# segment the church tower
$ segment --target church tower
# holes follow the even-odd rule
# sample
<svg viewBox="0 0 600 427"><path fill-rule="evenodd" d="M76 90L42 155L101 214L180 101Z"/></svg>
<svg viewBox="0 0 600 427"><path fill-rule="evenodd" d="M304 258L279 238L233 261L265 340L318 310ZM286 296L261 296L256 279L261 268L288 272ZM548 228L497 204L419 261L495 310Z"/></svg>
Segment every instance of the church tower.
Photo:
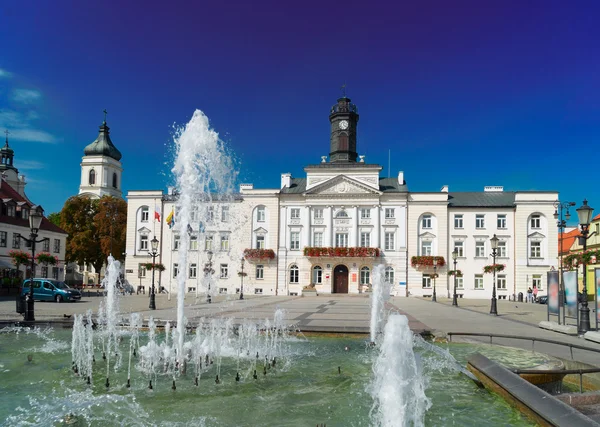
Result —
<svg viewBox="0 0 600 427"><path fill-rule="evenodd" d="M81 181L79 189L79 195L87 195L93 198L99 198L106 195L122 198L122 165L120 161L122 156L111 140L109 133L109 128L106 122L106 109L105 112L105 117L100 129L98 137L92 143L85 147L81 165Z"/></svg>
<svg viewBox="0 0 600 427"><path fill-rule="evenodd" d="M19 175L19 170L13 165L14 157L14 150L9 146L8 137L9 132L5 130L6 136L5 145L0 150L0 173L6 182L22 196L25 197L25 186L26 184L24 175Z"/></svg>
<svg viewBox="0 0 600 427"><path fill-rule="evenodd" d="M356 162L357 158L356 146L357 130L357 125L359 118L357 107L345 95L338 99L336 104L331 108L329 118L331 125L330 150L330 163L343 163Z"/></svg>

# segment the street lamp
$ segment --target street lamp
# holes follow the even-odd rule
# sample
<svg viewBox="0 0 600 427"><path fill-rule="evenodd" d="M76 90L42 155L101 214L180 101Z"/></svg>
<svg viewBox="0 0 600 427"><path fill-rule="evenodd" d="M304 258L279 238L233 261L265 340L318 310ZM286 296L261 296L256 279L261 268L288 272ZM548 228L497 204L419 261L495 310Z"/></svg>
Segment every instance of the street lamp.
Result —
<svg viewBox="0 0 600 427"><path fill-rule="evenodd" d="M150 254L152 257L152 280L150 298L149 309L156 310L155 295L155 259L158 255L158 246L159 242L155 235L151 241L151 250Z"/></svg>
<svg viewBox="0 0 600 427"><path fill-rule="evenodd" d="M213 276L211 275L215 272L212 266L212 262L213 252L209 250L207 253L208 261L205 265L204 269L205 277L207 277L208 282L207 289L207 298L206 302L211 303L212 301L210 293L211 278L208 276Z"/></svg>
<svg viewBox="0 0 600 427"><path fill-rule="evenodd" d="M241 270L240 274L241 280L240 294L240 298L238 299L242 300L244 299L243 292L243 281L244 277L246 274L244 271L244 265L245 259L243 256L241 259Z"/></svg>
<svg viewBox="0 0 600 427"><path fill-rule="evenodd" d="M560 261L560 295L559 299L560 303L559 306L563 305L562 299L564 298L565 293L563 277L563 238L564 240L563 234L565 229L567 225L566 222L570 219L571 215L569 211L569 208L577 204L574 202L561 202L557 200L554 204L555 210L553 215L555 220L557 220L557 226L559 230L560 234L559 263ZM566 213L563 219L563 213L566 209Z"/></svg>
<svg viewBox="0 0 600 427"><path fill-rule="evenodd" d="M583 251L582 253L585 254L587 247L587 239L596 233L589 235L589 225L592 217L593 209L587 204L587 200L584 199L582 206L576 209L581 230L581 236L579 236L579 244L582 245ZM583 267L583 300L580 307L580 316L579 333L582 334L590 330L590 311L588 306L587 293L587 268L585 256L582 257Z"/></svg>
<svg viewBox="0 0 600 427"><path fill-rule="evenodd" d="M436 282L437 272L436 274L437 268L437 258L435 257L433 257L433 264L434 272L433 276L434 286L433 291L432 302L437 302L436 293Z"/></svg>
<svg viewBox="0 0 600 427"><path fill-rule="evenodd" d="M30 240L20 235L18 236L30 245L31 245L32 256L30 282L30 290L26 298L24 317L24 321L35 321L34 310L34 285L33 281L35 274L35 244L48 240L47 238L36 240L43 217L41 213L35 211L30 214L29 218L30 232Z"/></svg>
<svg viewBox="0 0 600 427"><path fill-rule="evenodd" d="M492 265L493 273L493 289L491 303L491 307L490 314L494 315L498 315L497 309L496 286L496 265L495 261L496 257L496 252L498 245L499 240L495 233L491 239L490 238L492 252L493 262L493 267Z"/></svg>
<svg viewBox="0 0 600 427"><path fill-rule="evenodd" d="M454 306L458 306L457 299L457 275L458 275L457 271L457 267L458 249L455 247L452 253L452 257L454 265L454 287L453 300L452 305Z"/></svg>

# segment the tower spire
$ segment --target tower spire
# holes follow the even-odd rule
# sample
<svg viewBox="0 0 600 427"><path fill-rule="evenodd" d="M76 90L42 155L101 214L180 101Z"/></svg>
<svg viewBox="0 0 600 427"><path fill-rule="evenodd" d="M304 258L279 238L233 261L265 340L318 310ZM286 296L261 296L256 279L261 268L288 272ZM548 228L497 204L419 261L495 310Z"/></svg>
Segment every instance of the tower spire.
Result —
<svg viewBox="0 0 600 427"><path fill-rule="evenodd" d="M8 147L8 135L11 133L6 129L5 128L5 132L4 132L6 136L5 143L6 147Z"/></svg>
<svg viewBox="0 0 600 427"><path fill-rule="evenodd" d="M106 124L106 117L108 113L106 109L103 110L104 115L104 119L103 123Z"/></svg>

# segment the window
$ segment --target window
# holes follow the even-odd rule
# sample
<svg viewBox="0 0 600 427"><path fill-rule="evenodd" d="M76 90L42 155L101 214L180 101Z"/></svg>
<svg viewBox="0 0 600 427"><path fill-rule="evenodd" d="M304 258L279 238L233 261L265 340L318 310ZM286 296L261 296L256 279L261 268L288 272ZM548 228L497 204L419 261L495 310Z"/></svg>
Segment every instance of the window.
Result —
<svg viewBox="0 0 600 427"><path fill-rule="evenodd" d="M148 249L148 236L146 235L140 235L140 250L143 251L147 251Z"/></svg>
<svg viewBox="0 0 600 427"><path fill-rule="evenodd" d="M395 209L393 208L385 208L385 219L394 219L395 217Z"/></svg>
<svg viewBox="0 0 600 427"><path fill-rule="evenodd" d="M264 265L256 265L256 273L255 275L256 279L264 279Z"/></svg>
<svg viewBox="0 0 600 427"><path fill-rule="evenodd" d="M180 240L180 236L178 235L174 235L173 238L173 250L178 250L179 248Z"/></svg>
<svg viewBox="0 0 600 427"><path fill-rule="evenodd" d="M498 290L502 289L505 290L507 289L506 284L506 275L498 275L496 285Z"/></svg>
<svg viewBox="0 0 600 427"><path fill-rule="evenodd" d="M266 215L265 214L265 207L263 206L259 206L257 209L257 222L265 222Z"/></svg>
<svg viewBox="0 0 600 427"><path fill-rule="evenodd" d="M95 180L96 174L94 169L91 169L89 172L89 176L88 181L90 186L95 185Z"/></svg>
<svg viewBox="0 0 600 427"><path fill-rule="evenodd" d="M52 267L52 278L56 280L58 280L59 276L59 268L57 267Z"/></svg>
<svg viewBox="0 0 600 427"><path fill-rule="evenodd" d="M463 215L461 214L455 214L454 217L454 228L461 229L463 228Z"/></svg>
<svg viewBox="0 0 600 427"><path fill-rule="evenodd" d="M205 250L208 251L212 250L213 246L213 235L206 235L205 238Z"/></svg>
<svg viewBox="0 0 600 427"><path fill-rule="evenodd" d="M316 247L322 247L323 245L323 233L321 232L314 232L313 237L313 246Z"/></svg>
<svg viewBox="0 0 600 427"><path fill-rule="evenodd" d="M506 229L507 227L506 219L506 215L504 214L498 214L497 217L497 228L500 229Z"/></svg>
<svg viewBox="0 0 600 427"><path fill-rule="evenodd" d="M336 247L347 247L348 245L348 233L336 233L336 237L335 235L336 241Z"/></svg>
<svg viewBox="0 0 600 427"><path fill-rule="evenodd" d="M541 228L541 222L540 215L532 215L531 218L531 228L533 229L537 229Z"/></svg>
<svg viewBox="0 0 600 427"><path fill-rule="evenodd" d="M198 210L194 208L191 211L191 222L194 223L197 221L198 221Z"/></svg>
<svg viewBox="0 0 600 427"><path fill-rule="evenodd" d="M44 241L43 239L43 251L45 252L49 252L50 250L50 241L49 239L45 239Z"/></svg>
<svg viewBox="0 0 600 427"><path fill-rule="evenodd" d="M386 267L385 272L385 279L384 279L387 283L394 284L394 269L391 267Z"/></svg>
<svg viewBox="0 0 600 427"><path fill-rule="evenodd" d="M138 274L139 278L145 278L146 276L146 268L142 264L138 264Z"/></svg>
<svg viewBox="0 0 600 427"><path fill-rule="evenodd" d="M15 206L11 205L7 205L7 216L14 217L15 215Z"/></svg>
<svg viewBox="0 0 600 427"><path fill-rule="evenodd" d="M46 266L42 266L41 269L41 274L43 278L47 278L48 276L48 267Z"/></svg>
<svg viewBox="0 0 600 427"><path fill-rule="evenodd" d="M322 275L323 271L321 267L320 266L316 266L313 268L312 283L315 284L321 284L322 282Z"/></svg>
<svg viewBox="0 0 600 427"><path fill-rule="evenodd" d="M261 235L257 235L259 236L256 236L256 244L255 248L258 249L264 249L265 247L265 236Z"/></svg>
<svg viewBox="0 0 600 427"><path fill-rule="evenodd" d="M220 250L223 251L228 251L229 249L229 235L227 234L223 234L221 235L221 239Z"/></svg>
<svg viewBox="0 0 600 427"><path fill-rule="evenodd" d="M432 286L431 278L429 275L425 274L424 274L422 278L422 288L431 288Z"/></svg>
<svg viewBox="0 0 600 427"><path fill-rule="evenodd" d="M113 173L112 180L112 184L113 188L118 188L118 187L117 183L118 185L117 174L115 173Z"/></svg>
<svg viewBox="0 0 600 427"><path fill-rule="evenodd" d="M360 271L360 284L362 285L366 285L370 284L370 270L369 268L365 266L366 267L362 267Z"/></svg>
<svg viewBox="0 0 600 427"><path fill-rule="evenodd" d="M227 288L219 288L219 294L227 294Z"/></svg>
<svg viewBox="0 0 600 427"><path fill-rule="evenodd" d="M61 243L60 239L54 239L53 252L56 253L60 253Z"/></svg>
<svg viewBox="0 0 600 427"><path fill-rule="evenodd" d="M189 238L189 250L193 250L194 251L198 250L198 239L197 235L190 235Z"/></svg>
<svg viewBox="0 0 600 427"><path fill-rule="evenodd" d="M191 263L189 267L189 278L192 279L196 278L197 276L197 264L195 263Z"/></svg>
<svg viewBox="0 0 600 427"><path fill-rule="evenodd" d="M361 208L360 211L360 218L363 219L370 219L371 217L371 210L367 208Z"/></svg>
<svg viewBox="0 0 600 427"><path fill-rule="evenodd" d="M424 256L431 256L432 254L432 242L430 241L422 241L421 244L421 255Z"/></svg>
<svg viewBox="0 0 600 427"><path fill-rule="evenodd" d="M208 221L212 223L214 220L214 207L212 206L210 206L208 210Z"/></svg>
<svg viewBox="0 0 600 427"><path fill-rule="evenodd" d="M483 280L483 275L477 274L474 278L474 289L484 289Z"/></svg>
<svg viewBox="0 0 600 427"><path fill-rule="evenodd" d="M290 273L289 280L290 278L290 283L299 283L299 270L297 266L298 265L292 265L290 268Z"/></svg>
<svg viewBox="0 0 600 427"><path fill-rule="evenodd" d="M263 289L261 288L255 288L254 291L255 294L259 295L263 294Z"/></svg>
<svg viewBox="0 0 600 427"><path fill-rule="evenodd" d="M291 232L290 235L290 249L293 250L299 250L300 248L300 233L298 232Z"/></svg>
<svg viewBox="0 0 600 427"><path fill-rule="evenodd" d="M360 237L360 246L363 247L370 247L370 232L361 232Z"/></svg>
<svg viewBox="0 0 600 427"><path fill-rule="evenodd" d="M141 221L143 222L147 222L149 219L149 210L148 206L143 206L141 210Z"/></svg>
<svg viewBox="0 0 600 427"><path fill-rule="evenodd" d="M12 248L15 249L19 249L21 240L20 235L19 233L13 233L13 237Z"/></svg>
<svg viewBox="0 0 600 427"><path fill-rule="evenodd" d="M27 220L29 217L29 210L27 209L22 208L21 213L21 218Z"/></svg>
<svg viewBox="0 0 600 427"><path fill-rule="evenodd" d="M345 210L341 210L337 213L336 217L339 218L348 218L348 215L346 211Z"/></svg>
<svg viewBox="0 0 600 427"><path fill-rule="evenodd" d="M485 257L485 242L481 241L477 241L475 247L475 257Z"/></svg>
<svg viewBox="0 0 600 427"><path fill-rule="evenodd" d="M424 215L422 218L422 228L425 229L431 229L432 227L432 219L431 215Z"/></svg>
<svg viewBox="0 0 600 427"><path fill-rule="evenodd" d="M482 214L477 214L476 217L476 228L481 229L485 228L485 216Z"/></svg>
<svg viewBox="0 0 600 427"><path fill-rule="evenodd" d="M530 245L530 258L541 258L541 242L536 241L532 241Z"/></svg>
<svg viewBox="0 0 600 427"><path fill-rule="evenodd" d="M458 253L458 257L464 257L464 242L462 241L455 241L454 244L454 249L456 249Z"/></svg>
<svg viewBox="0 0 600 427"><path fill-rule="evenodd" d="M456 285L457 289L464 289L464 284L463 277L456 277Z"/></svg>
<svg viewBox="0 0 600 427"><path fill-rule="evenodd" d="M497 256L501 258L506 258L507 256L507 242L505 241L499 241L498 243L497 252Z"/></svg>
<svg viewBox="0 0 600 427"><path fill-rule="evenodd" d="M224 222L228 222L229 220L229 206L222 206L221 215L221 221Z"/></svg>
<svg viewBox="0 0 600 427"><path fill-rule="evenodd" d="M4 231L0 231L0 247L6 247L7 245L7 232Z"/></svg>
<svg viewBox="0 0 600 427"><path fill-rule="evenodd" d="M321 208L315 208L313 212L314 218L315 219L323 219L323 209Z"/></svg>
<svg viewBox="0 0 600 427"><path fill-rule="evenodd" d="M532 277L532 286L535 286L540 292L542 289L542 275L536 274L535 273Z"/></svg>
<svg viewBox="0 0 600 427"><path fill-rule="evenodd" d="M291 211L291 219L300 219L300 209L298 208L292 208Z"/></svg>
<svg viewBox="0 0 600 427"><path fill-rule="evenodd" d="M220 264L220 278L228 278L228 264Z"/></svg>
<svg viewBox="0 0 600 427"><path fill-rule="evenodd" d="M384 249L388 251L393 251L395 248L395 233L393 232L385 232L384 241Z"/></svg>
<svg viewBox="0 0 600 427"><path fill-rule="evenodd" d="M177 278L179 272L178 263L174 263L173 266L173 278Z"/></svg>

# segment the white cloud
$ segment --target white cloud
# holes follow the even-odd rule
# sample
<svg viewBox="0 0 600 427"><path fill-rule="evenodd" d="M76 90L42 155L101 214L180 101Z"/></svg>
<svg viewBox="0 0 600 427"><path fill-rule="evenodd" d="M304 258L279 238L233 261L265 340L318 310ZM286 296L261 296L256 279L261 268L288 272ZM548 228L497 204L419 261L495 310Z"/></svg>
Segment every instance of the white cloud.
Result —
<svg viewBox="0 0 600 427"><path fill-rule="evenodd" d="M13 89L12 99L15 101L24 104L29 104L41 99L41 92L33 89Z"/></svg>
<svg viewBox="0 0 600 427"><path fill-rule="evenodd" d="M45 165L41 162L34 160L19 160L18 165L19 169L24 170L35 170L44 169Z"/></svg>
<svg viewBox="0 0 600 427"><path fill-rule="evenodd" d="M15 129L10 131L9 136L10 139L17 140L37 142L46 143L55 143L59 140L54 136L44 131L33 129Z"/></svg>
<svg viewBox="0 0 600 427"><path fill-rule="evenodd" d="M0 127L10 128L15 127L23 127L27 125L27 121L22 114L16 111L4 109L0 111Z"/></svg>
<svg viewBox="0 0 600 427"><path fill-rule="evenodd" d="M13 74L5 70L0 68L0 78L11 78Z"/></svg>

